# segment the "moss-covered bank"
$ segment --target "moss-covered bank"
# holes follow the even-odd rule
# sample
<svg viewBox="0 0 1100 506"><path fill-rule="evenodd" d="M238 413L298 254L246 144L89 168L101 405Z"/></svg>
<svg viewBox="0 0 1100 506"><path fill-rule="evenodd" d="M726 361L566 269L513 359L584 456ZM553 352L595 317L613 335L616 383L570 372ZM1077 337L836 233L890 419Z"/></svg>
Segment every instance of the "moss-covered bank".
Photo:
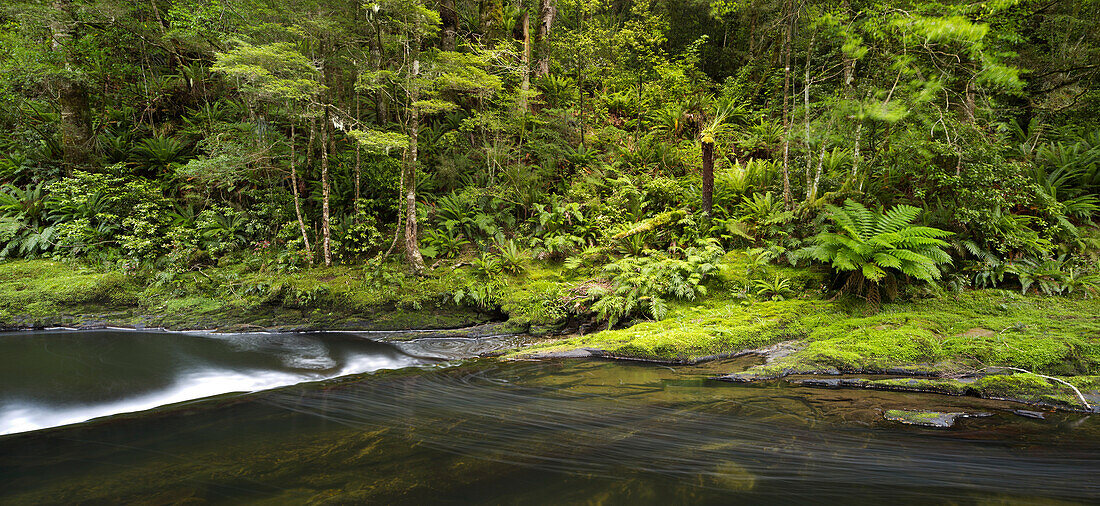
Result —
<svg viewBox="0 0 1100 506"><path fill-rule="evenodd" d="M80 264L38 260L0 263L0 325L11 328L114 326L183 329L245 330L275 329L284 330L335 329L385 330L459 328L501 319L496 309L455 305L444 300L450 286L463 281L457 275L402 279L389 282L367 278L361 268L341 267L311 269L293 273L255 272L243 266L215 267L185 272L169 284L116 271L105 272Z"/></svg>
<svg viewBox="0 0 1100 506"><path fill-rule="evenodd" d="M980 290L887 304L872 314L865 306L825 299L809 291L802 298L774 301L756 300L732 288L737 280L717 280L708 297L672 303L664 320L635 322L625 327L572 336L513 352L510 358L592 356L685 363L750 353L765 355L764 363L724 378L733 381L759 381L799 375L886 373L895 377L841 385L845 387L905 389L1023 400L1079 409L1084 404L1069 387L1015 370L990 369L1008 367L1064 379L1090 395L1100 389L1100 300L1062 297L1026 296L1003 290ZM452 329L496 321L472 333L547 332L582 323L582 328L601 329L601 323L576 310L577 290L591 278L552 267L531 267L520 276L502 276L488 281L468 267L435 269L433 275L418 277L348 266L310 269L292 273L267 272L237 265L177 273L172 284L115 271L105 272L76 264L38 260L0 263L0 324L10 328L105 325L183 329L262 330L355 329L359 330ZM739 273L735 256L727 256L722 269Z"/></svg>
<svg viewBox="0 0 1100 506"><path fill-rule="evenodd" d="M878 312L868 315L865 307L817 299L761 302L718 298L674 308L666 319L540 345L515 353L513 357L577 356L571 350L584 350L590 355L669 362L690 363L713 357L757 353L765 357L764 363L722 378L731 381L758 381L805 375L876 374L886 378L837 380L830 382L793 380L811 386L905 390L1006 399L1077 410L1087 410L1085 403L1068 386L1011 368L1057 377L1078 387L1094 410L1100 401L1100 300L1029 296L1001 290L981 290L885 305Z"/></svg>

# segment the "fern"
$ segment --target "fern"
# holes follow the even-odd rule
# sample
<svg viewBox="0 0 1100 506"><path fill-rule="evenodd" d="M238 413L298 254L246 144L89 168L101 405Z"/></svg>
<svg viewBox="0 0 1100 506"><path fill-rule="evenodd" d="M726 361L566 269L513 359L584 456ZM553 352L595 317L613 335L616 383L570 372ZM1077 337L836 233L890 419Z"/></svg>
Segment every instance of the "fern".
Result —
<svg viewBox="0 0 1100 506"><path fill-rule="evenodd" d="M609 280L612 287L612 291L589 289L586 299L592 302L591 310L597 313L597 317L608 322L609 327L630 316L648 317L657 320L662 319L668 312L667 297L682 300L693 300L708 294L704 283L718 272L717 262L725 252L713 241L708 241L697 247L686 248L682 259L672 258L661 252L642 257L628 256L606 265L602 269L603 276Z"/></svg>
<svg viewBox="0 0 1100 506"><path fill-rule="evenodd" d="M913 221L921 214L922 210L913 206L899 205L884 213L870 209L859 203L849 199L843 207L827 206L827 217L837 227L835 232L822 232L813 238L814 245L797 251L796 258L808 258L828 264L838 273L838 281L842 281L842 291L852 291L876 303L884 289L889 298L893 297L898 274L932 283L941 277L940 265L950 263L952 258L942 249L949 245L942 239L952 234L936 228L912 225Z"/></svg>

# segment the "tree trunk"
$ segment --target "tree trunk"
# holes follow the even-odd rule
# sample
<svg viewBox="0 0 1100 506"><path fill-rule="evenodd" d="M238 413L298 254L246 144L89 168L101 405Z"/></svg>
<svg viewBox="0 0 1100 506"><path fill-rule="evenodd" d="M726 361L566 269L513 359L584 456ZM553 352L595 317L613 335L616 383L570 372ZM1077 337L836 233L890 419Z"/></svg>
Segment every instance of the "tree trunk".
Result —
<svg viewBox="0 0 1100 506"><path fill-rule="evenodd" d="M783 185L783 197L786 207L790 210L792 201L789 174L790 128L790 71L792 46L791 48L793 18L792 0L788 0L786 12L788 17L784 43L784 80L783 103L783 116L784 136L782 165Z"/></svg>
<svg viewBox="0 0 1100 506"><path fill-rule="evenodd" d="M455 8L455 0L441 0L439 11L442 23L442 27L440 47L443 51L454 51L456 47L456 37L459 24L459 19L458 14Z"/></svg>
<svg viewBox="0 0 1100 506"><path fill-rule="evenodd" d="M489 40L499 28L503 20L503 7L502 0L479 0L480 26L480 30L483 42Z"/></svg>
<svg viewBox="0 0 1100 506"><path fill-rule="evenodd" d="M804 103L804 142L806 161L805 177L806 181L806 196L808 202L811 197L811 189L813 182L811 174L813 165L812 150L810 139L810 66L813 47L815 37L811 36L807 49L804 77L803 97ZM822 147L824 150L824 142Z"/></svg>
<svg viewBox="0 0 1100 506"><path fill-rule="evenodd" d="M712 214L712 210L714 178L713 170L714 162L714 141L709 133L703 136L701 142L702 164L702 183L701 187L703 212L708 220Z"/></svg>
<svg viewBox="0 0 1100 506"><path fill-rule="evenodd" d="M298 184L297 171L296 173L295 126L293 122L291 123L290 156L291 179L296 215L302 236L308 263L313 265L313 257L301 209Z"/></svg>
<svg viewBox="0 0 1100 506"><path fill-rule="evenodd" d="M539 21L536 38L538 49L538 62L536 66L536 78L548 75L549 71L549 56L548 39L556 13L556 9L552 4L551 0L540 0Z"/></svg>
<svg viewBox="0 0 1100 506"><path fill-rule="evenodd" d="M580 146L583 150L585 146L585 130L586 130L584 109L585 105L584 96L584 90L582 70L581 53L577 52L575 56L576 60L576 84L578 88L578 98L579 104L578 111L580 127ZM584 16L583 9L579 8L577 12L578 31L584 34Z"/></svg>
<svg viewBox="0 0 1100 506"><path fill-rule="evenodd" d="M523 46L522 59L522 67L521 90L519 101L520 109L525 113L529 111L528 96L530 86L531 42L529 20L529 14L525 11L521 17L521 38Z"/></svg>
<svg viewBox="0 0 1100 506"><path fill-rule="evenodd" d="M361 143L357 142L355 144L356 149L355 156L355 191L353 203L355 208L357 220L358 218L358 203L360 196L361 168ZM358 124L361 118L360 115L360 104L358 96L353 96L356 103L356 124Z"/></svg>
<svg viewBox="0 0 1100 506"><path fill-rule="evenodd" d="M818 190L823 168L823 160L826 152L824 143L821 144L820 153L815 173L810 190L808 190L807 202L809 203L817 199Z"/></svg>
<svg viewBox="0 0 1100 506"><path fill-rule="evenodd" d="M861 143L862 119L857 119L858 122L856 126L854 143L853 148L852 171L852 177L853 185L858 175L858 171L861 159L861 150L860 152Z"/></svg>
<svg viewBox="0 0 1100 506"><path fill-rule="evenodd" d="M418 33L413 42L414 46L411 50L412 61L411 76L408 88L409 100L409 150L406 168L405 183L406 187L405 202L406 221L405 226L405 253L411 269L414 274L420 274L424 269L424 262L418 247L418 227L416 211L416 173L418 161L418 147L419 109L414 105L419 99L418 79L420 70L419 54L421 41Z"/></svg>
<svg viewBox="0 0 1100 506"><path fill-rule="evenodd" d="M308 167L312 167L314 151L314 142L316 135L316 118L311 116L310 121L310 133L307 145L307 150L305 164Z"/></svg>
<svg viewBox="0 0 1100 506"><path fill-rule="evenodd" d="M389 121L389 96L384 87L380 87L376 93L376 122L380 125L386 125ZM370 49L373 67L376 71L382 69L382 53L381 55L382 41L381 28L376 26L376 38Z"/></svg>
<svg viewBox="0 0 1100 506"><path fill-rule="evenodd" d="M329 146L329 130L328 113L326 109L325 118L325 124L322 125L321 136L322 180L322 217L323 251L324 261L326 266L332 266L331 246L330 199L329 170L328 154Z"/></svg>
<svg viewBox="0 0 1100 506"><path fill-rule="evenodd" d="M54 0L52 5L54 12L50 27L52 34L51 49L60 55L64 62L65 73L57 78L57 85L61 123L61 132L64 161L70 167L87 162L91 146L91 124L87 90L83 83L71 77L76 72L72 64L72 57L66 53L68 43L76 40L79 36L72 10L71 0Z"/></svg>

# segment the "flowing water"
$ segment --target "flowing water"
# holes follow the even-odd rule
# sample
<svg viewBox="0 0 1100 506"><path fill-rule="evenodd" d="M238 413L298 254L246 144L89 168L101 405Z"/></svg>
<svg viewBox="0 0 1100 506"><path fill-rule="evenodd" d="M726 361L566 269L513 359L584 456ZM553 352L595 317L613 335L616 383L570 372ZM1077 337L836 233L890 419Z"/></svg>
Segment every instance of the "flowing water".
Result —
<svg viewBox="0 0 1100 506"><path fill-rule="evenodd" d="M333 503L652 504L957 502L962 503L1100 503L1100 420L1086 415L1055 413L1040 421L1010 414L1010 405L975 399L903 393L811 389L774 384L742 386L710 381L711 375L745 368L750 360L732 360L688 368L592 361L509 362L455 359L521 343L516 338L424 340L390 344L371 341L364 334L220 335L121 332L13 333L0 336L0 430L17 433L0 437L0 504L105 502L267 504ZM994 416L962 420L952 429L923 429L882 420L882 410L895 408L991 412ZM88 422L23 432L108 415ZM150 411L126 413L174 402Z"/></svg>

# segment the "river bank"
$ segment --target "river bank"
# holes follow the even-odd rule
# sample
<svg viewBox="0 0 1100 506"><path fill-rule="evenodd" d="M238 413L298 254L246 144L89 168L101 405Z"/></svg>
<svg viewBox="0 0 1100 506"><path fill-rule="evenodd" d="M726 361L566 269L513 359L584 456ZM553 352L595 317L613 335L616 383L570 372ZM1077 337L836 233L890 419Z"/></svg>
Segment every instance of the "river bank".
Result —
<svg viewBox="0 0 1100 506"><path fill-rule="evenodd" d="M1074 411L1094 411L1100 403L1100 300L1030 295L1001 290L977 290L885 303L876 312L850 301L827 300L811 289L791 300L758 300L718 283L706 298L672 304L661 321L633 321L610 330L590 315L565 314L563 303L587 277L552 268L535 269L488 283L465 268L442 268L435 275L417 278L393 274L383 280L361 268L341 267L286 273L247 271L235 266L187 272L184 283L158 285L118 271L104 272L85 266L40 260L4 263L0 268L0 323L7 329L62 327L82 328L115 327L233 332L333 330L375 331L421 329L420 337L476 337L514 333L559 334L557 338L504 354L506 359L603 358L689 364L738 355L760 355L762 362L742 372L720 375L721 380L739 382L785 381L811 387L902 390L1003 399ZM472 300L469 294L480 288L494 293ZM804 286L815 283L812 275L805 275Z"/></svg>

